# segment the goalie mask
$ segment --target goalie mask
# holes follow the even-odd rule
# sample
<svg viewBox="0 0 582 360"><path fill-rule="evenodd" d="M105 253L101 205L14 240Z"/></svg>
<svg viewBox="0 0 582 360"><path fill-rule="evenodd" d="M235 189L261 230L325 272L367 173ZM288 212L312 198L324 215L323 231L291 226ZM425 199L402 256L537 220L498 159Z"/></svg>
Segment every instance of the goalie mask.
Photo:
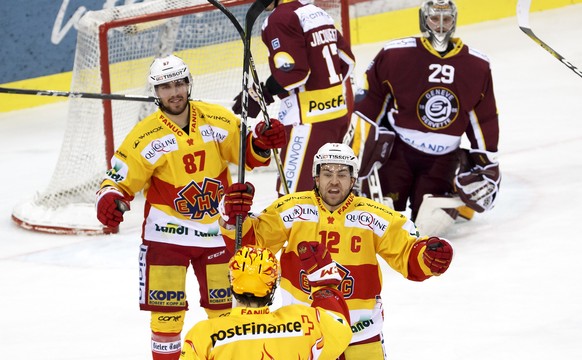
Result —
<svg viewBox="0 0 582 360"><path fill-rule="evenodd" d="M280 275L279 263L277 259L271 251L265 248L260 248L248 246L242 246L231 259L229 263L229 270L232 290L235 294L244 295L251 295L256 297L263 298L268 296L271 301L279 281Z"/></svg>
<svg viewBox="0 0 582 360"><path fill-rule="evenodd" d="M419 20L421 32L425 33L436 51L442 52L447 50L448 44L456 29L457 13L457 8L454 2L450 0L429 0L423 2L419 10Z"/></svg>
<svg viewBox="0 0 582 360"><path fill-rule="evenodd" d="M355 155L351 147L342 143L327 143L320 148L314 158L312 172L313 177L319 176L321 165L328 164L336 164L347 165L350 169L351 177L358 179L359 161Z"/></svg>

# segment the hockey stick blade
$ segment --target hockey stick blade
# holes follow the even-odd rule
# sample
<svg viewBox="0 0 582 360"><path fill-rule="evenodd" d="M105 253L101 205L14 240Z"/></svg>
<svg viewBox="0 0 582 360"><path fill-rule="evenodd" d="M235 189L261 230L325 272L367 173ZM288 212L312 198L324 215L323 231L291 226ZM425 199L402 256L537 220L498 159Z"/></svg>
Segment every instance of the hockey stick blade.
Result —
<svg viewBox="0 0 582 360"><path fill-rule="evenodd" d="M82 98L104 100L120 100L129 101L152 102L156 101L154 97L134 95L114 94L87 93L83 92L70 92L51 90L42 90L20 89L0 87L0 93L43 96L76 98Z"/></svg>
<svg viewBox="0 0 582 360"><path fill-rule="evenodd" d="M547 44L540 39L532 30L529 24L529 15L531 0L518 0L516 11L518 23L519 28L535 42L543 48L562 63L579 76L582 77L582 71L580 70Z"/></svg>
<svg viewBox="0 0 582 360"><path fill-rule="evenodd" d="M256 20L260 15L274 0L256 0L249 8L246 14L246 20L245 24L246 28L245 35L249 40L252 32L252 28Z"/></svg>

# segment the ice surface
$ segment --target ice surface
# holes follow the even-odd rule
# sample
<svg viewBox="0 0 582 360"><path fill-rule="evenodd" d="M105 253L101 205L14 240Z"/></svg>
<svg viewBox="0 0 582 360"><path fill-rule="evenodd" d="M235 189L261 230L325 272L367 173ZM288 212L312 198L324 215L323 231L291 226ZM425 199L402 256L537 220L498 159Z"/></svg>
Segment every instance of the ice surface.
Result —
<svg viewBox="0 0 582 360"><path fill-rule="evenodd" d="M457 34L467 43L487 54L491 60L501 122L500 161L503 176L499 201L495 209L455 228L449 237L456 250L453 265L444 276L419 283L409 282L386 266L384 272L385 338L389 358L393 360L414 359L449 360L582 359L582 292L579 227L582 212L578 206L582 199L581 115L582 79L519 31L515 17L459 28ZM140 209L135 205L119 234L108 236L58 236L35 233L18 228L10 219L12 206L48 184L60 150L66 112L64 103L0 115L0 131L3 147L0 157L4 171L0 200L0 359L88 360L92 359L133 360L150 358L149 313L138 311L137 288ZM582 67L581 27L582 5L573 5L561 9L532 14L530 23L535 33L574 64ZM274 199L273 173L247 175L257 188L256 211ZM205 316L197 306L197 286L190 273L189 290L191 309L187 314L186 328ZM369 43L355 48L359 74L382 45Z"/></svg>

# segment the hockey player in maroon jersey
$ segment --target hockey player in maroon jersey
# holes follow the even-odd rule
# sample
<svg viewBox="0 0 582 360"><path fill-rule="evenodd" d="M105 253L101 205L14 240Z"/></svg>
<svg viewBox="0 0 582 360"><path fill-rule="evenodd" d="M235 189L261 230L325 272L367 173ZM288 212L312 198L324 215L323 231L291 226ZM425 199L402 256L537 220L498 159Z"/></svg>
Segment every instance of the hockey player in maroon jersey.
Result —
<svg viewBox="0 0 582 360"><path fill-rule="evenodd" d="M349 344L352 334L349 323L349 312L345 301L337 286L341 280L337 267L326 248L317 243L302 242L297 246L302 267L309 275L313 300L311 307L303 305L292 305L284 306L272 312L269 308L273 300L280 277L280 265L274 254L267 249L245 246L237 251L229 263L231 290L238 303L229 316L210 319L199 322L186 335L180 360L237 359L265 359L290 360L305 359L334 360L338 358Z"/></svg>
<svg viewBox="0 0 582 360"><path fill-rule="evenodd" d="M382 271L378 259L382 259L394 270L409 280L420 281L443 274L448 269L453 257L453 246L445 239L434 236L418 236L414 223L398 212L382 204L367 198L355 196L352 191L358 175L359 162L352 149L346 144L331 143L321 147L314 159L312 172L315 185L312 190L290 194L277 199L257 216L247 216L252 204L254 190L251 185L235 183L227 189L221 203L221 227L227 246L234 246L234 225L237 214L246 217L242 230L242 244L253 244L271 249L274 253L281 251L280 257L282 270L281 289L284 305L293 303L310 304L311 289L308 275L301 266L301 251L297 248L301 241L317 242L326 246L343 278L338 288L343 294L349 309L353 335L352 340L344 355L346 360L385 360L383 341Z"/></svg>
<svg viewBox="0 0 582 360"><path fill-rule="evenodd" d="M144 218L139 258L139 309L151 312L152 354L154 360L176 360L180 357L181 336L187 304L185 286L187 269L191 263L199 285L201 307L205 309L210 318L230 312L231 302L228 279L228 262L231 256L220 233L218 205L225 189L232 183L228 163L238 164L240 139L240 120L224 107L199 101L189 101L192 80L188 66L178 57L171 55L153 60L148 79L154 90L159 110L139 122L124 139L111 160L111 167L101 185L96 198L97 216L100 222L109 227L118 226L136 193L143 190L145 198ZM270 149L284 146L284 129L278 121L274 119L269 130L254 137L250 134L246 137L247 147L245 162L249 169L269 164Z"/></svg>
<svg viewBox="0 0 582 360"><path fill-rule="evenodd" d="M306 0L275 0L266 9L272 11L266 19L262 27L262 39L268 50L271 75L262 86L263 95L268 105L273 102L273 97L277 96L282 100L278 118L285 126L287 137L287 145L281 151L284 174L290 192L310 190L312 186L311 167L313 156L322 145L329 142L341 142L349 124L348 109L346 101L346 85L355 63L355 58L349 45L335 27L333 18L323 10ZM250 93L254 95L249 98L249 116L255 117L260 113L255 90ZM241 94L235 98L234 113L241 114ZM279 179L277 186L278 194L285 194Z"/></svg>
<svg viewBox="0 0 582 360"><path fill-rule="evenodd" d="M397 136L389 159L378 172L384 196L391 196L395 210L404 211L410 200L411 219L415 221L420 231L433 234L444 232L457 215L456 207L463 204L478 212L489 210L494 206L501 178L497 158L499 131L498 116L489 61L486 56L462 43L461 39L452 37L456 27L457 9L452 0L431 0L423 2L419 10L420 27L425 36L399 39L387 43L367 68L361 90L356 93L355 114L385 126L396 132ZM464 134L468 139L471 149L466 151L460 149L461 139ZM443 197L457 192L462 200L450 201ZM439 208L439 202L456 204L446 211ZM459 171L460 158L465 158Z"/></svg>

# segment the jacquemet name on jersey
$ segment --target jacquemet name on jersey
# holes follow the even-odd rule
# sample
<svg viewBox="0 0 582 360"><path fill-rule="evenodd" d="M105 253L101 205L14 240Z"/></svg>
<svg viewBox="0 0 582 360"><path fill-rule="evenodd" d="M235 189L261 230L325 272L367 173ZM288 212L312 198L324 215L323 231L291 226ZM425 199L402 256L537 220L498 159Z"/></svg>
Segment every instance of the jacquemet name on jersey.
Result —
<svg viewBox="0 0 582 360"><path fill-rule="evenodd" d="M268 334L280 334L284 333L289 334L297 333L298 336L302 333L300 321L295 321L276 325L268 324L258 324L253 322L235 326L231 328L214 333L210 336L213 346L215 345L217 341L221 341L238 336L248 336Z"/></svg>
<svg viewBox="0 0 582 360"><path fill-rule="evenodd" d="M335 29L323 29L312 33L312 42L309 44L313 47L324 44L333 42L337 42L337 30Z"/></svg>

